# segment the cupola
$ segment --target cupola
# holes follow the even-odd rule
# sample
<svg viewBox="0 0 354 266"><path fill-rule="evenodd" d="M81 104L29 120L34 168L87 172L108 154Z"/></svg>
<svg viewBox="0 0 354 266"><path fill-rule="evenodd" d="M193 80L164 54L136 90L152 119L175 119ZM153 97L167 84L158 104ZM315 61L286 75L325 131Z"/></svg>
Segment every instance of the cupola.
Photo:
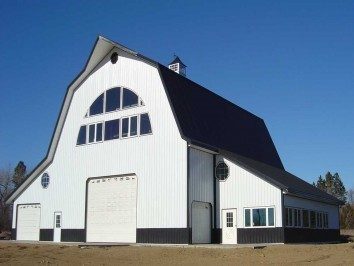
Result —
<svg viewBox="0 0 354 266"><path fill-rule="evenodd" d="M168 65L169 69L170 69L181 75L185 77L186 75L186 65L181 61L179 57L175 55L175 57L173 61Z"/></svg>

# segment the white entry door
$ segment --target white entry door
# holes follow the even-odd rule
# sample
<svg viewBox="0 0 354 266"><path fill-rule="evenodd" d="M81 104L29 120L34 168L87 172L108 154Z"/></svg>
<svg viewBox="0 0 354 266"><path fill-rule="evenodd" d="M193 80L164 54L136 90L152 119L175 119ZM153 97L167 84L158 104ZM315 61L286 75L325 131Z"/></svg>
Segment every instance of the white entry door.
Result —
<svg viewBox="0 0 354 266"><path fill-rule="evenodd" d="M93 179L88 182L87 195L87 242L111 242L132 243L136 243L136 224L137 186L137 177L133 175L131 176L127 176L109 177Z"/></svg>
<svg viewBox="0 0 354 266"><path fill-rule="evenodd" d="M62 217L62 213L60 212L55 212L54 215L54 232L53 241L56 242L60 242L61 240L61 235Z"/></svg>
<svg viewBox="0 0 354 266"><path fill-rule="evenodd" d="M236 213L236 209L225 209L223 210L222 211L222 243L225 244L236 244L237 242L237 226Z"/></svg>

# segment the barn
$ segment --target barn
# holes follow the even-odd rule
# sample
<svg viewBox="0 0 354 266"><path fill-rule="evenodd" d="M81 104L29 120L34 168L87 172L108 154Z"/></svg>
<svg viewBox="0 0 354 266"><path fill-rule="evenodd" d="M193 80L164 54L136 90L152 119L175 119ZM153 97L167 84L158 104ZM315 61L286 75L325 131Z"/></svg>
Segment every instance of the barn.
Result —
<svg viewBox="0 0 354 266"><path fill-rule="evenodd" d="M286 171L266 126L262 119L192 81L186 77L186 67L178 57L167 67L107 38L99 36L96 41L83 69L68 87L62 105L46 156L15 191L7 199L7 204L13 204L12 237L17 240L67 242L160 243L192 244L201 243L220 243L225 244L315 242L337 241L339 237L339 207L342 202Z"/></svg>

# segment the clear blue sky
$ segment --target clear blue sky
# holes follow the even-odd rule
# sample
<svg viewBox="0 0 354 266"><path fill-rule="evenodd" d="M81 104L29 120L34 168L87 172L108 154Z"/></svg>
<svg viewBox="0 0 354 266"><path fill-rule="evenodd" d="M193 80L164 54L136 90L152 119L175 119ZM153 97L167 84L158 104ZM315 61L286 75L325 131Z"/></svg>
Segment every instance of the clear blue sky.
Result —
<svg viewBox="0 0 354 266"><path fill-rule="evenodd" d="M310 182L327 171L338 171L347 187L354 187L354 1L231 1L222 3L207 1L145 1L81 1L2 1L0 4L0 166L14 165L22 159L31 170L45 155L67 86L83 67L97 35L104 35L164 64L170 61L174 53L178 54L188 67L188 77L261 117L265 120L285 166L287 170Z"/></svg>

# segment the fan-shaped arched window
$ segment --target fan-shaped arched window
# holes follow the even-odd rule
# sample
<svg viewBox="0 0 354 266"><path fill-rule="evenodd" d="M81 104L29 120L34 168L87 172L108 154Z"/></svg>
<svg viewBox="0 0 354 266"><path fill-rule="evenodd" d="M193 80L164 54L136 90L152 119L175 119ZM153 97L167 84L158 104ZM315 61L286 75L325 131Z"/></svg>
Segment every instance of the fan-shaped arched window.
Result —
<svg viewBox="0 0 354 266"><path fill-rule="evenodd" d="M108 90L101 94L92 104L86 114L86 117L105 113L124 109L129 108L136 107L144 105L142 99L135 93L131 90L126 88L116 87Z"/></svg>

